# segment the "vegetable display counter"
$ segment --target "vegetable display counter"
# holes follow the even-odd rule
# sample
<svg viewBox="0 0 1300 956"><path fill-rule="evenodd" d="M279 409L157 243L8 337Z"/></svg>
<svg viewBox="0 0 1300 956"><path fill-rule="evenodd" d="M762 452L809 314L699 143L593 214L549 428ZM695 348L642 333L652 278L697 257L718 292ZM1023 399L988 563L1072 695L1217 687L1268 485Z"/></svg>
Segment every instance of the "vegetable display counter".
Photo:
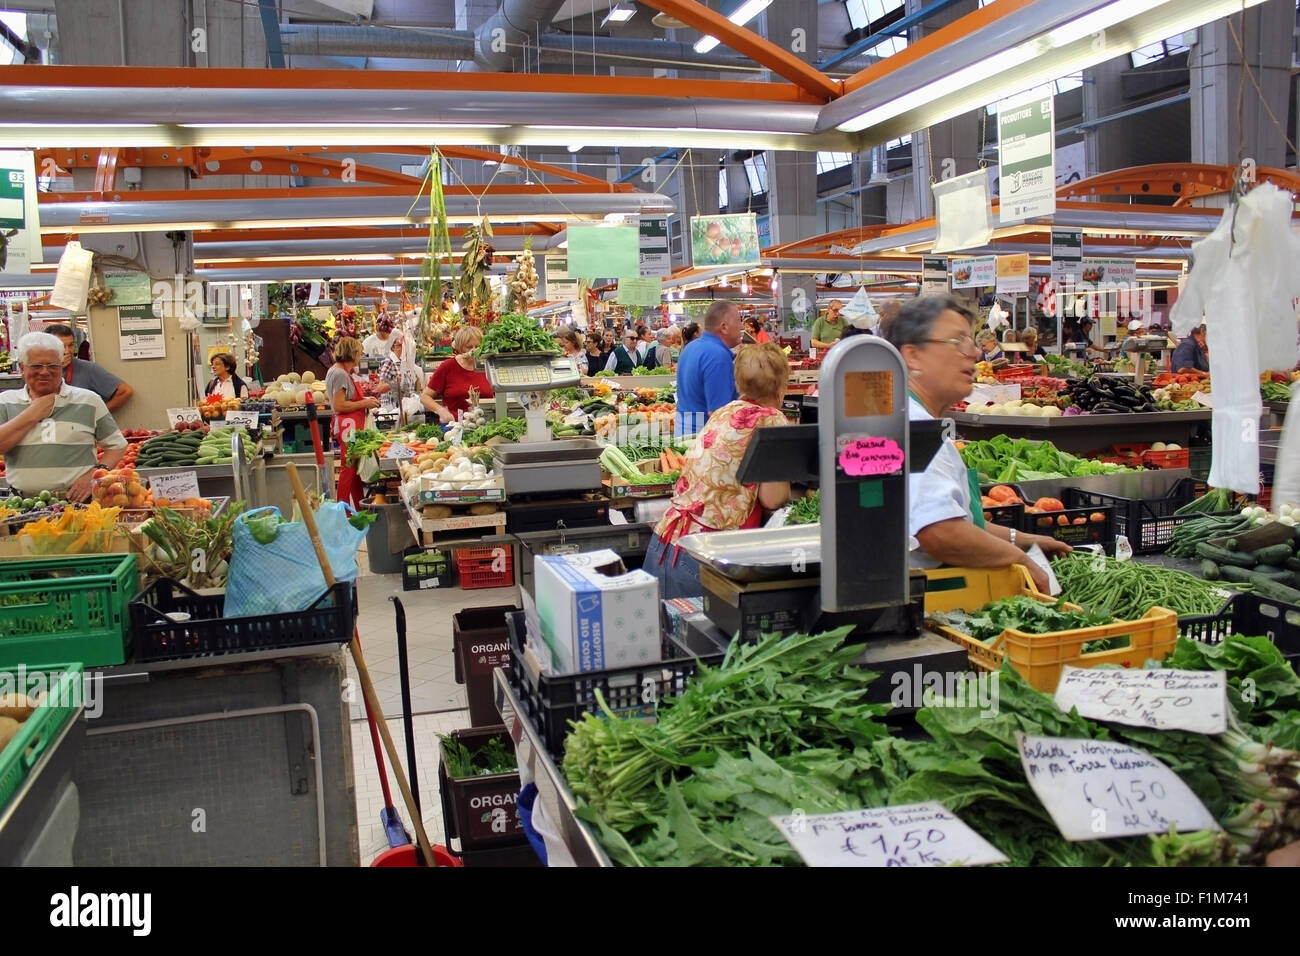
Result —
<svg viewBox="0 0 1300 956"><path fill-rule="evenodd" d="M1121 442L1150 443L1157 441L1173 442L1188 447L1199 425L1210 422L1212 412L1208 407L1203 410L1144 413L1083 415L1046 418L1034 417L977 415L967 412L954 412L950 415L957 425L959 436L969 440L988 439L1000 434L1014 438L1047 439L1060 449L1074 453L1085 453Z"/></svg>

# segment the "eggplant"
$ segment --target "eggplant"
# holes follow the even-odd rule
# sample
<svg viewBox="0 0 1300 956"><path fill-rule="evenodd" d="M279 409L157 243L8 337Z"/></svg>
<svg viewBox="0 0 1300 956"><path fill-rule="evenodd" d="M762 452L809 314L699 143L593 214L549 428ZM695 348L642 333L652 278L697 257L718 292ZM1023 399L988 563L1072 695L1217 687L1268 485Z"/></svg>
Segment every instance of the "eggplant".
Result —
<svg viewBox="0 0 1300 956"><path fill-rule="evenodd" d="M1131 413L1135 410L1128 406L1106 401L1102 401L1097 403L1092 411L1106 413Z"/></svg>

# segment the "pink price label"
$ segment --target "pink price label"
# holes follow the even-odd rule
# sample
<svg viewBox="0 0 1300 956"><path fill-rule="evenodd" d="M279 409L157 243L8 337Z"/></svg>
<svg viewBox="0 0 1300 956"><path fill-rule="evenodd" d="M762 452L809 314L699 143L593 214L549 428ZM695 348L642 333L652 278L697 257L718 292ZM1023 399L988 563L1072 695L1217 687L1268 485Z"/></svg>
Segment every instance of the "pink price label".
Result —
<svg viewBox="0 0 1300 956"><path fill-rule="evenodd" d="M895 441L885 438L862 438L850 442L841 449L838 462L847 475L856 477L893 474L901 469L904 463L904 453Z"/></svg>

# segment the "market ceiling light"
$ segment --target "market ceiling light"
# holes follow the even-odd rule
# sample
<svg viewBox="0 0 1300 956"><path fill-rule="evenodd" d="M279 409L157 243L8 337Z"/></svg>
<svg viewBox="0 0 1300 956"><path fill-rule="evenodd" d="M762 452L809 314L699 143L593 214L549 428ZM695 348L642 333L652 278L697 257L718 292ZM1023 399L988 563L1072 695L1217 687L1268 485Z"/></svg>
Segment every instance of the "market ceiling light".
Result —
<svg viewBox="0 0 1300 956"><path fill-rule="evenodd" d="M728 15L727 19L736 24L743 26L753 19L771 4L773 0L745 0ZM720 41L711 35L706 35L694 44L695 51L699 53L707 53L719 45Z"/></svg>
<svg viewBox="0 0 1300 956"><path fill-rule="evenodd" d="M611 22L620 23L626 22L634 17L636 13L636 9L634 4L621 0L610 8L601 24L602 28Z"/></svg>
<svg viewBox="0 0 1300 956"><path fill-rule="evenodd" d="M1034 4L1017 21L997 22L968 36L943 59L933 53L885 73L824 108L818 129L834 127L849 133L871 130L871 140L886 140L904 131L921 129L1130 52L1141 47L1187 31L1260 3L1264 0L1112 0L1064 23L1050 24L1052 15L1059 17L1061 8L1052 4ZM1004 34L1019 29L1023 37L1036 28L1038 34L1013 43ZM964 50L968 51L968 63L952 62ZM1028 18L1038 16L1038 27Z"/></svg>

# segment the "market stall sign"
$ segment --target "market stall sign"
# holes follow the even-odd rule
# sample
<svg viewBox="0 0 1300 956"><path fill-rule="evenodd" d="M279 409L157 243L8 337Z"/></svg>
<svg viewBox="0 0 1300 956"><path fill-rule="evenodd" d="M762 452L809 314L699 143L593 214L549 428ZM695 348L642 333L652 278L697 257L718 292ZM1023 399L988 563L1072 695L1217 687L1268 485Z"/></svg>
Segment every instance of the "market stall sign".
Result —
<svg viewBox="0 0 1300 956"><path fill-rule="evenodd" d="M1053 215L1056 209L1054 99L1051 88L1040 88L998 103L999 196L999 220L1001 224L1017 223L1027 218Z"/></svg>
<svg viewBox="0 0 1300 956"><path fill-rule="evenodd" d="M1171 827L1180 832L1219 828L1213 816L1184 782L1164 764L1140 749L1111 741L1035 736L1016 734L1023 767L1030 785L1066 840L1081 841L1170 832Z"/></svg>
<svg viewBox="0 0 1300 956"><path fill-rule="evenodd" d="M167 499L173 501L201 498L197 473L192 470L151 475L148 480L155 499Z"/></svg>
<svg viewBox="0 0 1300 956"><path fill-rule="evenodd" d="M559 254L549 254L544 257L545 299L552 301L578 301L581 295L579 278L570 278L568 271L568 252Z"/></svg>
<svg viewBox="0 0 1300 956"><path fill-rule="evenodd" d="M166 351L162 319L154 314L150 304L118 307L119 341L120 358L124 360L166 357Z"/></svg>
<svg viewBox="0 0 1300 956"><path fill-rule="evenodd" d="M1007 862L1006 857L937 801L923 803L807 816L800 813L769 818L808 866L904 867L994 864Z"/></svg>
<svg viewBox="0 0 1300 956"><path fill-rule="evenodd" d="M997 281L998 256L952 258L949 268L953 289L993 286Z"/></svg>
<svg viewBox="0 0 1300 956"><path fill-rule="evenodd" d="M225 415L225 420L227 424L241 425L247 428L257 428L260 418L260 413L256 411L228 410Z"/></svg>
<svg viewBox="0 0 1300 956"><path fill-rule="evenodd" d="M945 293L949 291L948 260L944 257L922 257L922 294Z"/></svg>
<svg viewBox="0 0 1300 956"><path fill-rule="evenodd" d="M0 150L0 231L16 233L7 237L5 264L0 269L0 273L15 275L30 275L30 266L44 261L43 248L40 231L37 179L33 153L28 150Z"/></svg>
<svg viewBox="0 0 1300 956"><path fill-rule="evenodd" d="M167 421L169 426L173 426L180 423L197 422L201 421L202 417L199 409L195 407L189 408L167 408Z"/></svg>
<svg viewBox="0 0 1300 956"><path fill-rule="evenodd" d="M640 241L638 227L613 224L590 224L570 221L566 227L568 246L568 271L571 276L592 280L599 278L624 278L640 276Z"/></svg>
<svg viewBox="0 0 1300 956"><path fill-rule="evenodd" d="M690 217L690 227L692 264L696 269L719 266L754 267L760 266L760 248L756 214L743 214L700 216Z"/></svg>
<svg viewBox="0 0 1300 956"><path fill-rule="evenodd" d="M399 442L394 442L391 445L385 457L389 459L397 461L414 459L417 455L413 450L404 444Z"/></svg>
<svg viewBox="0 0 1300 956"><path fill-rule="evenodd" d="M103 280L105 288L114 292L109 304L116 306L151 305L154 301L152 280L149 275L142 273L131 273L120 275L106 275Z"/></svg>
<svg viewBox="0 0 1300 956"><path fill-rule="evenodd" d="M1081 279L1082 266L1083 229L1064 229L1054 228L1051 233L1051 276L1053 281L1059 283L1076 283Z"/></svg>
<svg viewBox="0 0 1300 956"><path fill-rule="evenodd" d="M639 235L640 272L641 278L672 276L672 266L667 217L640 217L638 225Z"/></svg>
<svg viewBox="0 0 1300 956"><path fill-rule="evenodd" d="M652 278L622 278L618 280L616 298L619 304L625 306L659 306L662 294L662 280L656 276Z"/></svg>
<svg viewBox="0 0 1300 956"><path fill-rule="evenodd" d="M1227 694L1226 673L1222 671L1187 671L1167 669L1135 670L1102 670L1066 666L1054 695L1057 703L1064 713L1075 707L1081 716L1091 719L1160 730L1178 730L1206 734L1223 734L1227 728Z"/></svg>
<svg viewBox="0 0 1300 956"><path fill-rule="evenodd" d="M1015 293L1028 292L1029 284L1029 259L1028 254L1009 255L997 256L996 279L995 291L999 293Z"/></svg>

